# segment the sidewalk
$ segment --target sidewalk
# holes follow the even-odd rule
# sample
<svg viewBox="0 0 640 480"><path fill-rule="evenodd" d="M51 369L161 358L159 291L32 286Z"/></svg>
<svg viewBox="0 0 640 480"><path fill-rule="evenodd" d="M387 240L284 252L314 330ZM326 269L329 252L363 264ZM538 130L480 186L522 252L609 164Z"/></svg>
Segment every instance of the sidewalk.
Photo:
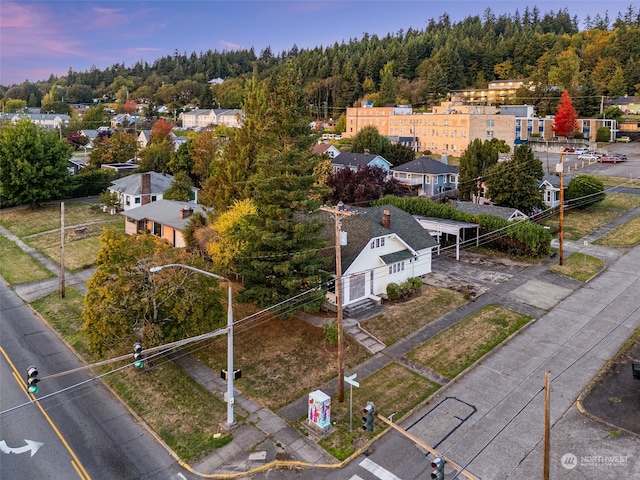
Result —
<svg viewBox="0 0 640 480"><path fill-rule="evenodd" d="M242 424L233 428L233 441L190 467L195 474L242 476L257 468L264 467L270 462L296 461L311 466L321 464L336 464L340 463L318 445L316 441L293 426L307 415L307 395L303 396L276 412L265 409L236 389L234 393L236 417L246 417ZM508 280L494 286L470 302L427 325L389 347L385 348L351 370L357 372L359 381L366 379L391 362L398 362L422 375L444 385L448 384L449 380L408 360L405 355L416 346L488 304L498 304L539 319L561 302L580 289L584 285L552 273L547 268L558 260L547 258L540 263L523 269ZM585 238L590 243L564 241L564 247L567 254L575 251L584 252L602 259L608 265L614 264L627 250L593 246L592 242L613 228L640 213L639 207ZM218 374L190 356L175 356L174 362L205 388L223 399L227 384ZM58 288L58 278L14 286L16 293L28 303ZM7 236L54 273L58 270L57 266L0 227L0 234ZM68 283L82 289L94 270L89 270L75 275L66 276ZM334 397L337 391L337 378L317 388ZM518 336L520 343L533 341L527 338L531 329L527 329ZM448 271L446 262L434 264L434 270ZM355 326L356 322L352 319L345 319L345 325ZM456 378L455 383L459 384L466 379L465 375Z"/></svg>

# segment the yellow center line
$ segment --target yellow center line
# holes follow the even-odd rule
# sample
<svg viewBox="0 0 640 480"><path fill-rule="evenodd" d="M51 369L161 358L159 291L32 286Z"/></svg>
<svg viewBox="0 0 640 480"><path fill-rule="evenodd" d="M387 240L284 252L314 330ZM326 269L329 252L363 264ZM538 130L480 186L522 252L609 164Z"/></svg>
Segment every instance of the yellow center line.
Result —
<svg viewBox="0 0 640 480"><path fill-rule="evenodd" d="M18 384L19 384L23 391L37 406L73 459L71 463L81 479L86 480L90 480L91 478L77 456L52 420L34 395L29 394L25 385L21 378L17 369L2 347L0 345L0 351L7 361L12 370Z"/></svg>

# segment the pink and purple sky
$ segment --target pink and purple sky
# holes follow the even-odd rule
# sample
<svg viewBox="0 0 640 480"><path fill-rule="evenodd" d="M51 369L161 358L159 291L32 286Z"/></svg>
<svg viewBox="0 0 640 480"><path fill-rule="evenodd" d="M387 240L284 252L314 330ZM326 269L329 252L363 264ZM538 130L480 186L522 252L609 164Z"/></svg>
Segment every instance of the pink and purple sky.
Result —
<svg viewBox="0 0 640 480"><path fill-rule="evenodd" d="M384 0L298 0L292 1L270 0L172 0L136 1L52 0L48 1L2 0L0 4L0 85L10 85L26 81L46 80L50 74L65 76L70 66L75 71L86 71L95 65L99 70L119 62L131 67L139 59L149 62L178 50L182 53L231 50L254 47L257 55L268 45L275 54L296 45L300 48L311 48L359 38L365 33L381 36L410 28L423 29L430 18L437 18L446 12L453 23L474 15L482 16L486 8L490 7L495 15L520 13L537 6L542 13L567 8L570 15L579 17L581 29L586 15L604 17L607 12L612 23L620 11L624 14L633 2L629 0L537 1L507 0L462 0L454 2L423 0L404 1Z"/></svg>

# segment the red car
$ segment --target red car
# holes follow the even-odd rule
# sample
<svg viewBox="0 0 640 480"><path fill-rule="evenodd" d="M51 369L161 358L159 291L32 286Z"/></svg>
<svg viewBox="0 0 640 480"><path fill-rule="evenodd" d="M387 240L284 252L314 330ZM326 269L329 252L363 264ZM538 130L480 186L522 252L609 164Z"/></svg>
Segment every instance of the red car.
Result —
<svg viewBox="0 0 640 480"><path fill-rule="evenodd" d="M575 149L573 148L567 147L563 149L563 152L566 153L574 153L575 151Z"/></svg>
<svg viewBox="0 0 640 480"><path fill-rule="evenodd" d="M618 163L623 161L623 159L617 156L603 156L605 157L600 157L597 161L601 163Z"/></svg>

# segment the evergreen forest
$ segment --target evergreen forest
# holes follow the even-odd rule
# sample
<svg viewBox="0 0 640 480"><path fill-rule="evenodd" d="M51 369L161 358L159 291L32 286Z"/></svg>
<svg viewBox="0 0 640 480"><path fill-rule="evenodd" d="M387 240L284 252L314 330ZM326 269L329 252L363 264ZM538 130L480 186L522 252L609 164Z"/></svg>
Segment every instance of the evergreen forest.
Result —
<svg viewBox="0 0 640 480"><path fill-rule="evenodd" d="M149 62L141 60L133 65L115 64L103 70L93 67L89 71L77 72L70 68L66 76L0 88L3 101L22 100L29 106L51 111L64 107L60 103L88 103L97 98L123 105L129 99L150 105L150 111L164 104L175 111L196 106L203 108L242 108L246 81L255 75L260 80L276 76L289 61L301 74L304 95L318 117L339 117L347 107L367 99L376 105L411 104L418 111L445 99L452 90L487 87L489 81L504 79L524 79L531 83L519 91L514 103L535 104L539 116L555 112L562 91L568 90L580 116L594 116L599 112L602 98L640 94L640 10L632 5L611 19L603 3L603 14L579 20L566 9L543 13L536 7L512 14L496 16L489 7L482 13L453 24L447 14L427 21L424 28L403 30L380 37L366 33L361 37L301 50L294 44L288 51L274 52L268 47L257 54L253 49L232 51L178 52ZM210 85L209 80L223 78L223 83Z"/></svg>

